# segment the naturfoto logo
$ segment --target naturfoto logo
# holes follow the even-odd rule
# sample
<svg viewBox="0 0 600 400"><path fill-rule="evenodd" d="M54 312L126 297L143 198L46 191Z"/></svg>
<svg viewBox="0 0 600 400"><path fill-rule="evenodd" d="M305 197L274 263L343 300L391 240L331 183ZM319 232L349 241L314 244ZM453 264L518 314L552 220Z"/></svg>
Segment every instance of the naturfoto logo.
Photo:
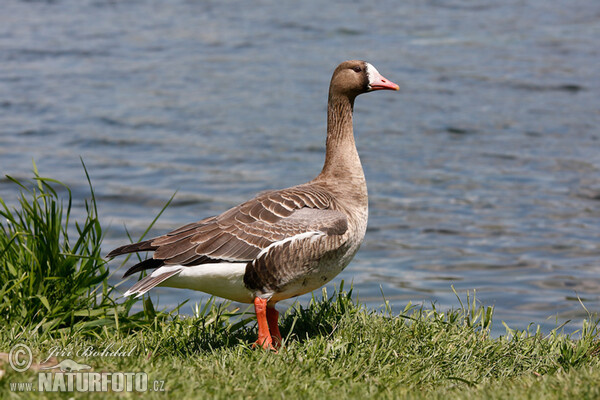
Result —
<svg viewBox="0 0 600 400"><path fill-rule="evenodd" d="M85 363L76 361L70 358L75 356L80 358L93 357L130 357L136 349L125 349L121 346L110 344L101 349L90 346L79 348L56 346L50 349L49 354L41 364L33 364L32 350L27 345L19 344L10 349L9 362L13 370L20 372L24 372L30 369L37 371L48 370L52 372L38 372L37 382L10 382L11 391L23 392L27 391L50 392L127 392L164 391L164 380L153 380L152 386L148 387L148 375L144 372L94 372L92 366ZM70 357L59 361L56 357Z"/></svg>

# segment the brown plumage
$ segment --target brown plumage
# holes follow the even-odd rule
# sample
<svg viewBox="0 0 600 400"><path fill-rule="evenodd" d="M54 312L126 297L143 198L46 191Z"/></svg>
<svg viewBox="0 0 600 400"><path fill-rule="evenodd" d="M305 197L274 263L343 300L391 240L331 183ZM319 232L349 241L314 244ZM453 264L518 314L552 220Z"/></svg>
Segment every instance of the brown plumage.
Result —
<svg viewBox="0 0 600 400"><path fill-rule="evenodd" d="M208 218L185 226L162 236L142 242L123 246L110 252L107 257L113 257L123 254L142 251L154 251L153 260L161 261L163 265L197 265L213 262L217 260L233 262L248 262L254 260L261 250L278 241L309 231L320 231L326 234L341 235L347 230L346 216L332 208L332 198L319 184L299 186L278 191L267 192L251 200L229 210L218 216ZM139 271L142 262L129 269L124 276L130 276L132 270ZM157 263L147 263L148 268L156 268ZM310 214L304 210L314 210Z"/></svg>
<svg viewBox="0 0 600 400"><path fill-rule="evenodd" d="M291 188L266 192L219 215L186 225L162 236L138 243L125 245L110 252L108 258L132 252L153 251L153 256L130 268L123 277L147 269L156 269L153 273L137 283L125 293L140 295L158 285L195 289L238 301L255 303L259 325L259 344L265 347L272 347L271 333L280 341L274 305L277 301L314 290L336 276L350 261L358 249L366 231L368 201L365 179L354 141L352 119L354 99L361 93L380 89L398 90L398 86L382 77L373 66L363 61L354 60L341 63L334 72L329 89L326 156L322 171L314 180Z"/></svg>

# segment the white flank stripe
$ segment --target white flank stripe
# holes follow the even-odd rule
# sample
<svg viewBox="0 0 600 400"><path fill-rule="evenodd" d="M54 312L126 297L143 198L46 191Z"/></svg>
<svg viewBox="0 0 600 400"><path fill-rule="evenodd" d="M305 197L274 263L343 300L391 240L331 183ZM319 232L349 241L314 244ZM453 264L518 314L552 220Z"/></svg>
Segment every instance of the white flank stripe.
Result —
<svg viewBox="0 0 600 400"><path fill-rule="evenodd" d="M258 259L270 251L274 248L282 245L288 242L305 239L311 237L316 240L316 236L322 236L326 233L319 231L309 231L275 242L270 245L262 250L257 256L255 260Z"/></svg>

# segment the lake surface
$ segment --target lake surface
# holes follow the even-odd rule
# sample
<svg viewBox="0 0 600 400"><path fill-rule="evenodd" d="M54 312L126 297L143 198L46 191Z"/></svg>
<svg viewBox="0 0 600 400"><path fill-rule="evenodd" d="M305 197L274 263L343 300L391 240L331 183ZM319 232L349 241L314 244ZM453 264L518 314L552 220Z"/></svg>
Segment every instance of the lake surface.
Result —
<svg viewBox="0 0 600 400"><path fill-rule="evenodd" d="M85 161L96 191L102 223L107 228L105 251L127 241L124 226L138 238L174 192L178 194L150 234L156 235L227 209L265 189L281 188L308 181L320 171L324 156L327 89L333 68L342 60L358 58L370 61L383 75L402 86L399 93L381 92L358 97L355 109L355 135L370 189L370 219L366 240L352 264L327 287L352 282L359 298L373 308L382 307L381 291L397 313L410 301L443 309L459 306L452 284L465 302L466 292L476 290L478 301L496 308L494 333L504 333L501 321L521 330L533 321L547 331L571 319L565 330L577 330L586 314L577 296L592 313L600 311L600 38L600 2L595 0L421 1L341 2L209 1L4 1L0 16L0 175L30 178L34 158L42 174L70 184L80 206L88 192L80 157ZM202 293L161 288L153 291L161 306L172 306L190 297L193 303L207 298ZM0 180L0 196L11 203L17 195L14 184Z"/></svg>

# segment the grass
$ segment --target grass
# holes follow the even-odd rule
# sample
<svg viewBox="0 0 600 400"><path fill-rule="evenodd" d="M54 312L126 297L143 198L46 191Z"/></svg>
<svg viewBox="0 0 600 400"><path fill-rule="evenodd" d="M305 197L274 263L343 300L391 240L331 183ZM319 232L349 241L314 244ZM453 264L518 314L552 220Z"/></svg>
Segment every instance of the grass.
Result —
<svg viewBox="0 0 600 400"><path fill-rule="evenodd" d="M500 338L489 337L490 308L478 307L443 312L409 306L397 316L388 310L380 311L368 310L352 298L351 292L342 291L314 300L305 307L297 304L282 317L282 333L286 338L285 347L278 353L252 349L250 345L256 334L254 326L239 324L237 312L211 302L199 307L200 313L192 317L179 317L150 324L130 333L104 328L96 337L58 334L40 340L38 335L24 332L17 338L7 330L0 332L0 342L9 345L27 342L40 361L55 346L82 348L92 346L101 349L113 342L132 352L131 357L114 358L100 357L84 358L86 363L101 371L145 371L151 381L162 380L170 398L316 398L335 395L344 398L516 398L596 398L600 393L597 330L597 324L586 324L578 341L556 331L544 336L538 332L514 331ZM37 395L11 392L9 382L36 381L36 371L21 374L7 369L7 374L0 382L0 390L16 398ZM165 394L147 393L155 398ZM90 394L99 398L105 394Z"/></svg>
<svg viewBox="0 0 600 400"><path fill-rule="evenodd" d="M35 181L23 183L8 176L21 190L18 208L9 208L1 198L0 223L0 280L0 315L5 324L38 325L38 329L51 330L55 328L75 325L88 317L95 317L89 310L101 310L113 305L106 280L108 273L100 254L101 230L94 198L85 202L87 217L82 224L71 221L72 197L69 188L52 179L40 177L34 164ZM60 198L52 184L63 187L68 192L66 205ZM72 241L71 234L74 229L78 237Z"/></svg>
<svg viewBox="0 0 600 400"><path fill-rule="evenodd" d="M34 177L32 181L22 182L7 175L20 191L18 207L10 207L0 197L0 319L4 326L21 326L44 335L57 329L86 334L93 334L103 327L116 327L126 329L148 323L147 312L155 313L150 302L146 303L147 311L130 315L131 309L137 300L129 298L123 302L116 302L113 295L115 288L108 283L109 273L101 253L103 233L98 216L95 196L85 165L84 170L89 183L90 195L84 202L85 218L83 222L73 221L71 216L73 204L71 191L67 186L56 180L40 176L34 163ZM157 317L164 318L169 314L159 313Z"/></svg>
<svg viewBox="0 0 600 400"><path fill-rule="evenodd" d="M120 397L219 398L404 398L525 399L600 398L598 322L590 315L575 338L555 330L546 335L534 329L520 331L507 328L506 334L498 338L489 337L494 308L479 305L470 295L457 310L440 310L409 305L394 313L384 299L381 310L368 310L343 286L329 296L325 290L320 298L314 297L308 305L297 304L282 314L281 330L286 342L279 353L252 349L251 344L256 337L256 327L251 315L212 299L195 307L193 316L183 316L173 312L157 311L147 298L142 311L131 315L131 308L137 300L111 299L115 289L108 284L105 265L98 251L102 236L91 185L85 222L70 227L71 196L62 204L55 189L56 181L40 177L36 172L33 184L17 183L22 191L19 208L9 208L3 202L3 219L9 219L0 232L0 250L3 322L0 326L0 352L7 352L16 344L28 344L34 356L34 366L24 373L14 371L0 356L0 398L40 398L40 393L15 391L11 384L18 382L37 382L40 363L58 348L74 353L70 357L58 355L55 362L69 358L92 366L94 372L147 372L151 389L155 379L167 392L119 393ZM129 355L120 357L77 356L76 352L90 347L98 351L112 347ZM106 393L74 393L43 393L43 398L106 397ZM62 302L61 293L70 299L69 305ZM57 289L58 280L69 281Z"/></svg>

